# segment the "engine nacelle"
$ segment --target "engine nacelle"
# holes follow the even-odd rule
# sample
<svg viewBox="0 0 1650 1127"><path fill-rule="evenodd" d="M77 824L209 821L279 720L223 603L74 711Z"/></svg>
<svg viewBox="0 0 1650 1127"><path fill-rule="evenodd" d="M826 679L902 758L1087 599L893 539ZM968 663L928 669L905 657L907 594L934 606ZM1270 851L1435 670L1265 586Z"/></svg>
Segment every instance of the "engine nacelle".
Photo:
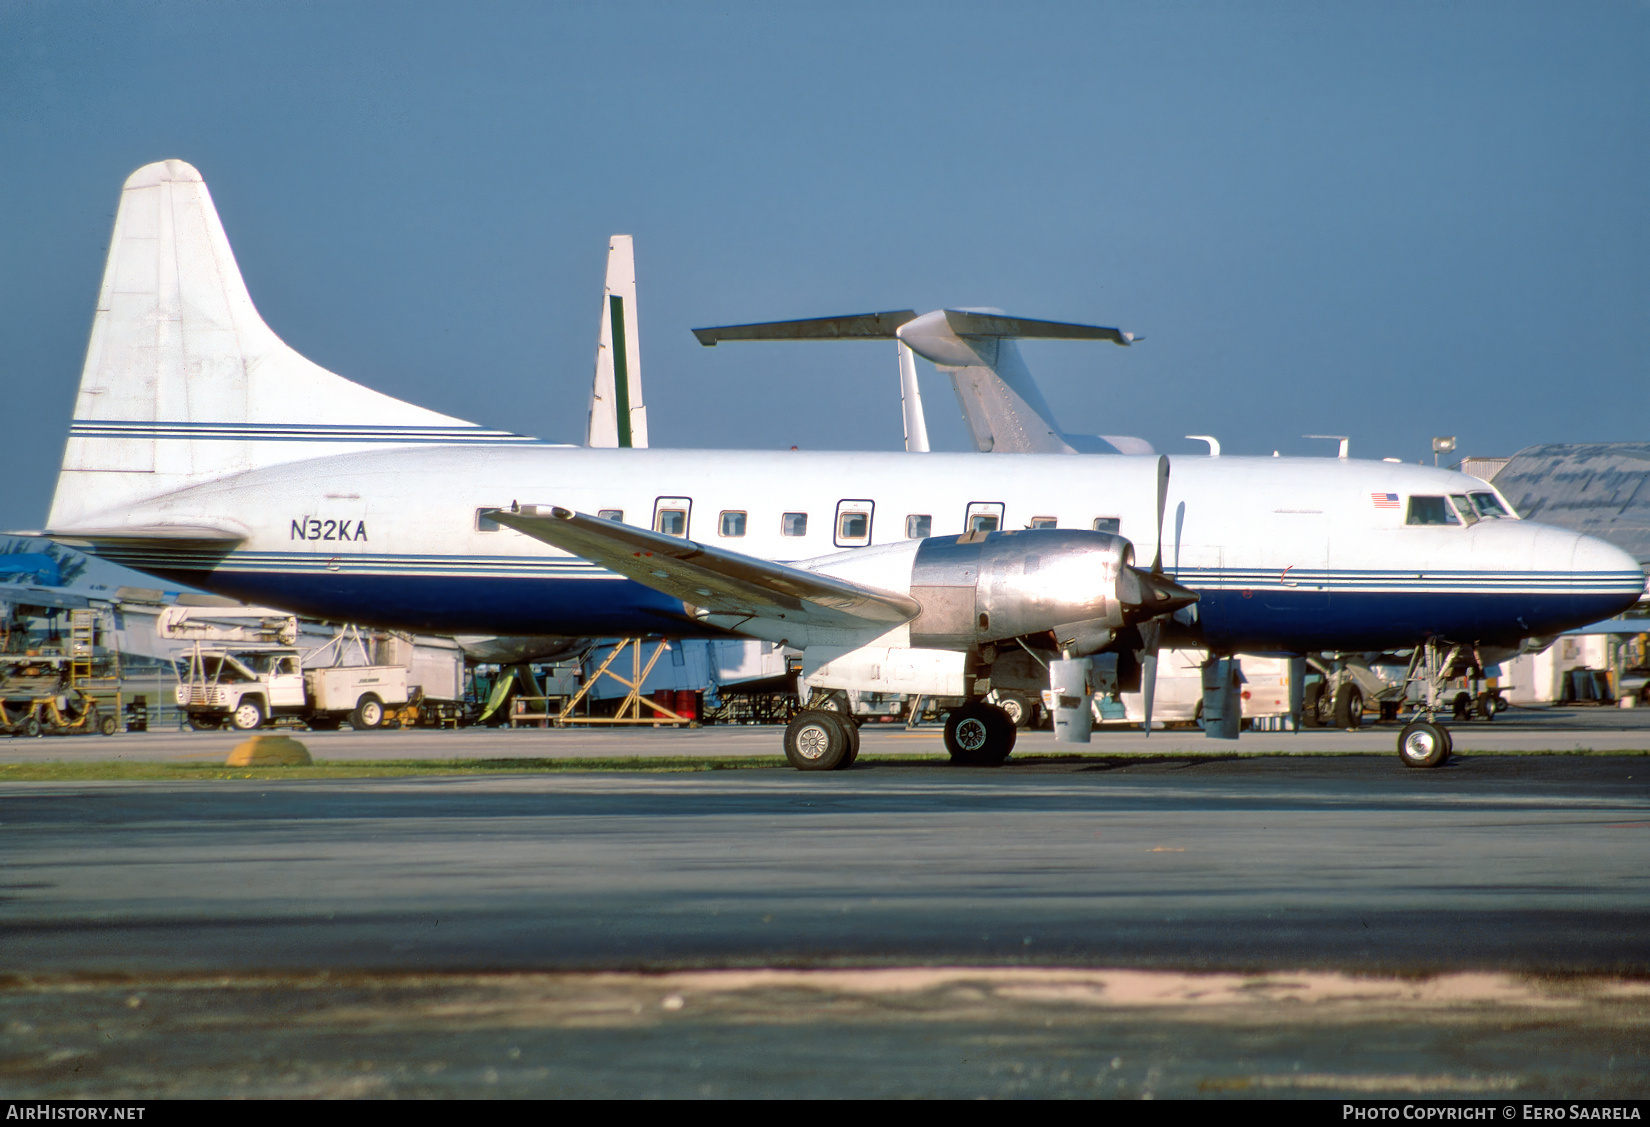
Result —
<svg viewBox="0 0 1650 1127"><path fill-rule="evenodd" d="M1108 645L1120 628L1196 601L1196 594L1133 566L1133 546L1115 534L1078 530L1038 529L927 538L918 545L913 560L909 594L922 605L922 613L909 625L912 646L960 651L1003 640L1052 632L1057 648L1076 657L1096 652Z"/></svg>
<svg viewBox="0 0 1650 1127"><path fill-rule="evenodd" d="M1196 602L1196 593L1133 565L1133 545L1115 534L1076 530L1039 529L932 537L846 553L816 563L817 570L872 587L909 594L922 608L899 646L808 646L804 660L809 685L951 696L968 694L980 664L969 665L964 654L997 648L995 659L979 653L989 664L991 684L1034 691L1048 687L1046 662L1005 641L1042 636L1033 646L1046 651L1049 642L1071 657L1087 656L1109 647L1120 630Z"/></svg>

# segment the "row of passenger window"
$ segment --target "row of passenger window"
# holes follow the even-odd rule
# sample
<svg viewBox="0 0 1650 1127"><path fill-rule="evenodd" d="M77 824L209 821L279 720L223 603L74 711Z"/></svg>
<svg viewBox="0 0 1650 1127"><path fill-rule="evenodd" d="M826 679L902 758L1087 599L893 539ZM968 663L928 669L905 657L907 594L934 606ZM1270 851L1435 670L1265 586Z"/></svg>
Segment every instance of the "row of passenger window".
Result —
<svg viewBox="0 0 1650 1127"><path fill-rule="evenodd" d="M1410 525L1471 525L1482 519L1512 519L1497 496L1490 492L1475 492L1468 495L1410 496L1406 523ZM874 505L871 501L846 501L839 503L833 539L837 546L862 546L870 542ZM658 501L653 519L653 530L669 535L687 537L692 502L685 498L671 498ZM1004 506L999 503L973 503L966 508L964 527L969 532L996 532L1002 527ZM716 528L720 538L735 539L747 536L749 513L744 510L721 510ZM783 537L800 538L809 535L808 512L783 512L780 518L780 532ZM907 514L904 523L905 539L919 539L932 535L933 517L929 514ZM475 528L483 532L494 532L503 527L488 517L497 507L483 507L475 511ZM1094 530L1116 534L1121 531L1118 517L1095 517L1089 526ZM1028 520L1028 529L1052 529L1060 526L1056 516L1040 515ZM599 509L598 517L623 523L626 513L621 509ZM1395 507L1396 497L1383 507Z"/></svg>
<svg viewBox="0 0 1650 1127"><path fill-rule="evenodd" d="M839 505L833 539L838 546L862 546L869 543L874 509L873 502L845 502ZM678 537L687 537L691 503L682 498L682 505L660 503L655 511L653 525L655 531ZM970 532L997 532L1002 526L1003 506L997 503L977 503L969 506L965 518L965 529ZM732 539L746 537L750 514L743 510L724 510L719 513L717 529L719 537ZM780 534L785 537L805 537L808 533L810 515L806 512L784 512L780 520ZM904 523L905 539L921 539L932 535L932 514L907 514ZM475 510L475 528L482 532L493 532L503 527L489 517L497 508L485 507ZM1089 526L1096 531L1119 533L1121 520L1116 517L1095 517ZM1032 517L1026 527L1034 529L1050 529L1059 527L1058 517L1045 515ZM597 514L599 518L624 523L625 513L623 509L600 509Z"/></svg>

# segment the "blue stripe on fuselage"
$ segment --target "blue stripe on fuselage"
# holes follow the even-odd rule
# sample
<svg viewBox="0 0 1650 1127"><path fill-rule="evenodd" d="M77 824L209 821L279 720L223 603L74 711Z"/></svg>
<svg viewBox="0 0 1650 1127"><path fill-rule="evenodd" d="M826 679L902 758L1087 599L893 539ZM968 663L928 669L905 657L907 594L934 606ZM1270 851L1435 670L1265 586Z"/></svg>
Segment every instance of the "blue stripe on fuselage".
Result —
<svg viewBox="0 0 1650 1127"><path fill-rule="evenodd" d="M1341 650L1346 651L1404 648L1430 635L1456 641L1514 644L1521 638L1549 635L1612 616L1636 602L1637 594L1489 591L1465 593L1453 592L1250 590L1203 590L1197 609L1202 639L1219 650L1248 652Z"/></svg>
<svg viewBox="0 0 1650 1127"><path fill-rule="evenodd" d="M350 573L243 572L220 570L210 573L172 571L151 573L258 605L268 605L315 618L443 634L491 634L591 636L629 636L663 634L675 637L726 636L726 632L696 622L684 613L682 602L627 579L415 576Z"/></svg>
<svg viewBox="0 0 1650 1127"><path fill-rule="evenodd" d="M421 575L285 570L240 571L222 568L210 572L148 569L151 573L257 604L275 606L318 618L449 634L495 633L606 636L661 634L680 637L721 635L684 614L681 602L630 580L611 578ZM1409 646L1429 635L1462 641L1513 642L1522 637L1547 635L1609 617L1636 602L1636 593L1593 591L1582 590L1380 591L1203 587L1190 637L1222 651L1370 650Z"/></svg>

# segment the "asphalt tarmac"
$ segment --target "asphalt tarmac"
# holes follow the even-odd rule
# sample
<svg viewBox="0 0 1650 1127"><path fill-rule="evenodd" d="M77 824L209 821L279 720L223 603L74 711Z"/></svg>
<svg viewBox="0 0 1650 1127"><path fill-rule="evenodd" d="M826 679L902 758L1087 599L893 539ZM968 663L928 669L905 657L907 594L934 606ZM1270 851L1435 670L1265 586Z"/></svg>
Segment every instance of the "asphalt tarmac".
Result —
<svg viewBox="0 0 1650 1127"><path fill-rule="evenodd" d="M1404 770L1392 754L1265 756L1116 754L969 771L926 762L863 764L852 771L808 776L781 768L686 774L572 772L394 779L0 783L0 944L7 972L4 1045L16 1094L288 1094L1043 1095L1626 1094L1650 1092L1650 872L1650 758L1638 755L1460 755L1441 771ZM973 981L869 993L838 981L686 986L671 978L712 969L975 967ZM1325 1007L1284 997L1294 981L1431 984L1432 1002L1405 1011L1377 998ZM1137 1006L1102 977L1120 967L1158 975L1158 997L1204 997L1214 981L1264 1007ZM1002 976L1038 971L1080 978L1027 993ZM1535 983L1564 997L1462 996L1492 980L1515 992ZM509 733L539 741L587 733ZM636 732L620 739L718 735Z"/></svg>
<svg viewBox="0 0 1650 1127"><path fill-rule="evenodd" d="M1079 761L993 770L880 764L817 776L780 769L677 775L605 773L365 780L9 783L0 788L6 966L28 972L410 969L477 970L924 961L1232 969L1650 971L1650 760L1639 756L1459 757L1441 771L1404 770L1393 756Z"/></svg>

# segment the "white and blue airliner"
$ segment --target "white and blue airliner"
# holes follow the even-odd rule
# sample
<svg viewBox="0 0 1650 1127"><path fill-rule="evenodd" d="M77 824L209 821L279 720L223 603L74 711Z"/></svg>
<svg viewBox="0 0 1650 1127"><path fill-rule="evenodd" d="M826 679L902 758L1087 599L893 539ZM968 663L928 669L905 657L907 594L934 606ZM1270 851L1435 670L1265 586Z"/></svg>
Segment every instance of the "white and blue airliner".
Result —
<svg viewBox="0 0 1650 1127"><path fill-rule="evenodd" d="M137 170L123 190L69 438L45 534L142 571L254 603L333 620L450 634L748 636L801 647L814 685L970 697L947 729L957 758L999 762L1012 739L979 698L1006 654L1029 654L1045 665L1127 647L1151 662L1165 633L1217 653L1508 647L1619 613L1645 593L1645 574L1630 556L1601 540L1521 519L1486 481L1437 468L1338 458L1176 457L1171 475L1161 456L668 450L556 446L449 417L389 397L320 368L284 344L256 312L202 178L190 164L169 160ZM817 769L852 762L852 726L807 710L786 737L793 763ZM1441 741L1422 725L1409 758L1426 761Z"/></svg>

